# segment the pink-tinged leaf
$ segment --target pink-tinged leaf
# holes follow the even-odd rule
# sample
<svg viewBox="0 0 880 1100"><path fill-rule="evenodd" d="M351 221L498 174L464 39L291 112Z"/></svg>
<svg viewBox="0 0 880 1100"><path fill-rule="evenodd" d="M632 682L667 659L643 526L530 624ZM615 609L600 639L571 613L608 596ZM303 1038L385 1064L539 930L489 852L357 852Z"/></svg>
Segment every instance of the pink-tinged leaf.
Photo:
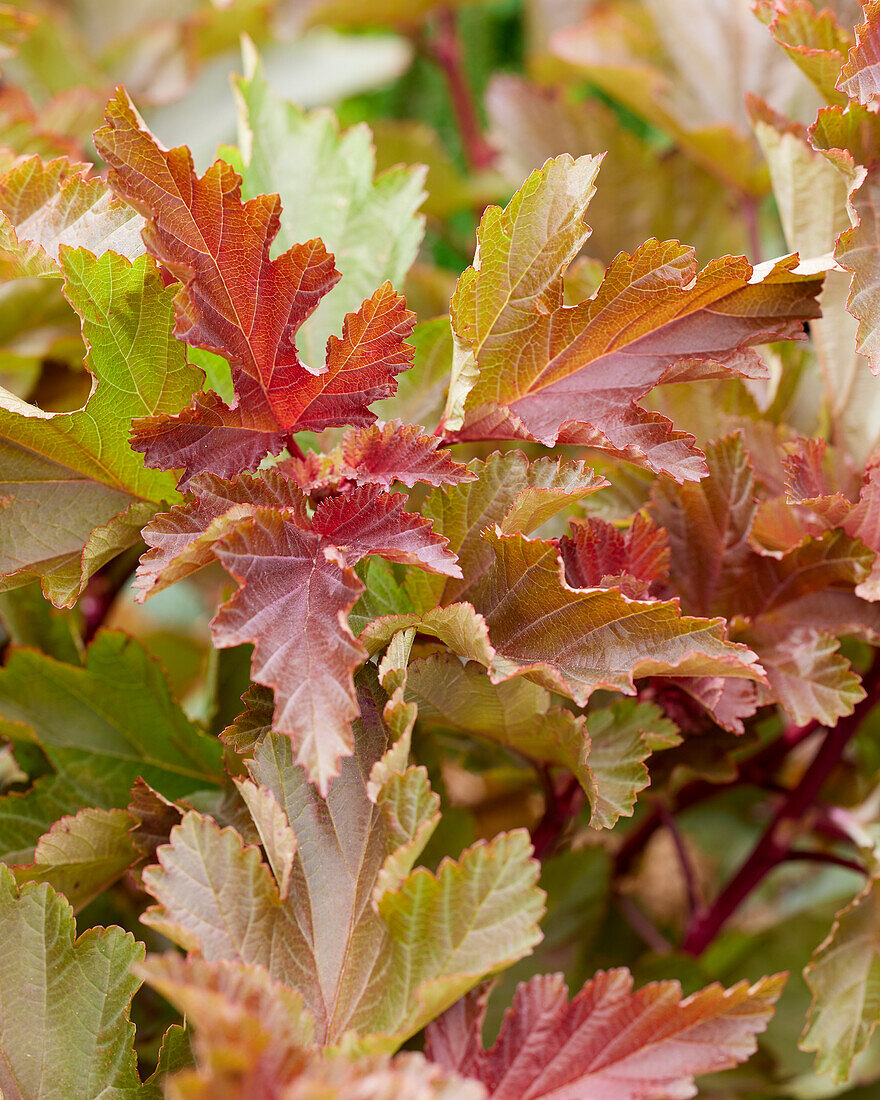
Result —
<svg viewBox="0 0 880 1100"><path fill-rule="evenodd" d="M746 680L726 679L722 677L707 677L703 678L678 679L670 678L665 682L673 684L701 705L723 729L741 736L745 731L743 720L755 713L761 701L760 696L761 688L755 682Z"/></svg>
<svg viewBox="0 0 880 1100"><path fill-rule="evenodd" d="M396 420L363 428L352 428L344 433L341 445L327 455L309 451L303 459L292 459L283 464L285 471L307 492L326 487L339 488L349 484L357 485L374 484L390 488L395 482L411 487L418 483L433 485L458 484L475 480L477 476L463 464L453 461L450 449L440 449L442 441L436 436L423 434L423 428Z"/></svg>
<svg viewBox="0 0 880 1100"><path fill-rule="evenodd" d="M486 531L483 536L493 551L493 565L469 594L476 611L484 617L496 654L491 664L494 681L523 673L550 690L563 692L582 706L596 689L603 688L635 694L634 678L652 675L689 676L727 676L763 681L763 673L752 650L726 641L722 619L682 618L677 601L634 601L612 589L573 590L564 581L564 568L555 543Z"/></svg>
<svg viewBox="0 0 880 1100"><path fill-rule="evenodd" d="M561 975L539 976L519 986L494 1046L484 1051L480 1037L485 1004L473 1003L474 993L427 1028L426 1054L443 1067L483 1082L492 1100L577 1100L586 1096L598 1100L686 1100L697 1095L694 1076L730 1068L748 1059L757 1047L756 1036L765 1030L785 982L784 974L765 978L750 986L745 981L726 990L716 983L685 999L677 981L656 982L634 991L631 974L625 969L597 973L570 1002Z"/></svg>
<svg viewBox="0 0 880 1100"><path fill-rule="evenodd" d="M352 673L367 655L347 626L347 614L364 589L342 554L331 545L325 546L317 532L304 529L291 518L263 508L231 532L215 548L222 565L242 584L238 592L222 607L212 623L213 642L222 648L253 642L252 676L257 682L274 689L276 704L274 728L291 736L299 762L325 794L338 768L338 760L352 751L350 722L358 713Z"/></svg>
<svg viewBox="0 0 880 1100"><path fill-rule="evenodd" d="M244 504L250 518L243 519L236 503L211 525L211 510L228 507L222 496L211 499L199 518L210 521L202 536L178 546L192 531L169 532L170 568L180 570L210 551L241 584L240 589L220 610L212 624L214 643L221 648L253 642L252 677L275 692L274 729L291 737L299 762L324 793L338 770L338 760L352 751L351 721L358 713L352 673L368 654L349 630L347 615L365 587L352 570L355 563L370 553L451 576L460 576L455 557L447 550L447 540L433 533L430 520L403 511L405 497L366 485L347 496L325 498L308 521L298 506L298 490L292 483L288 510ZM259 498L250 482L242 496ZM191 520L201 507L197 504L187 518Z"/></svg>
<svg viewBox="0 0 880 1100"><path fill-rule="evenodd" d="M200 475L191 482L189 488L195 495L195 500L173 508L171 512L158 514L143 530L143 538L151 548L140 560L133 586L137 599L141 601L209 564L214 558L213 545L237 523L251 515L259 508L272 508L295 516L301 528L308 525L304 496L294 483L271 470L261 475L245 474L233 481L221 479L209 474Z"/></svg>
<svg viewBox="0 0 880 1100"><path fill-rule="evenodd" d="M837 83L837 88L853 99L866 106L871 104L880 91L880 2L876 0L866 0L864 7L865 20L855 28L856 43L849 51L849 55Z"/></svg>
<svg viewBox="0 0 880 1100"><path fill-rule="evenodd" d="M596 516L571 522L571 534L559 539L559 552L565 567L565 581L571 588L616 587L625 595L635 599L645 599L654 594L651 588L665 580L668 574L670 554L667 534L643 513L638 513L626 533Z"/></svg>
<svg viewBox="0 0 880 1100"><path fill-rule="evenodd" d="M145 250L140 234L144 220L127 204L111 193L102 179L88 176L88 166L69 162L65 157L45 163L34 156L19 161L0 176L0 268L5 278L54 275L60 276L59 254L61 246L84 247L97 256L111 249L133 260Z"/></svg>
<svg viewBox="0 0 880 1100"><path fill-rule="evenodd" d="M691 436L673 429L671 422L637 403L659 384L738 374L758 378L766 371L753 346L769 341L800 338L804 322L819 315L816 300L822 277L796 274L796 255L754 270L744 258L723 258L699 271L693 249L675 242L649 241L631 256L622 253L612 262L595 296L571 308L563 304L563 271L589 234L582 221L598 165L593 158L551 160L531 176L504 211L490 207L481 223L476 264L462 275L452 301L452 322L458 349L444 422L447 440L534 439L546 445L566 443L596 446L681 481L700 479L706 468Z"/></svg>
<svg viewBox="0 0 880 1100"><path fill-rule="evenodd" d="M783 624L781 629L761 629L760 625L746 637L759 654L774 697L800 726L814 719L826 726L834 726L840 717L851 714L855 706L866 695L858 676L853 672L849 661L839 654L839 641L826 632L806 626L787 627Z"/></svg>

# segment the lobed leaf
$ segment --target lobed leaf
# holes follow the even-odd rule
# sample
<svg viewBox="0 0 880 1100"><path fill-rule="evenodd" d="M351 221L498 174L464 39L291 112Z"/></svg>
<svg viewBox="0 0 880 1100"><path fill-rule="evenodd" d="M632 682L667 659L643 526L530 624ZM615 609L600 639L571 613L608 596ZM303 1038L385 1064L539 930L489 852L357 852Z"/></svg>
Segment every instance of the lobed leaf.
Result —
<svg viewBox="0 0 880 1100"><path fill-rule="evenodd" d="M816 1072L827 1074L838 1084L848 1079L854 1058L866 1045L880 1015L880 983L876 974L880 957L880 885L873 879L853 902L838 913L829 936L817 949L803 974L813 995L806 1028L800 1042L801 1050L816 1052Z"/></svg>
<svg viewBox="0 0 880 1100"><path fill-rule="evenodd" d="M874 0L864 0L864 21L855 28L856 42L849 50L849 54L836 86L850 98L865 106L870 105L880 91L880 5Z"/></svg>
<svg viewBox="0 0 880 1100"><path fill-rule="evenodd" d="M47 885L28 884L19 891L8 868L0 867L0 1064L0 1086L5 1100L63 1100L76 1095L117 1097L137 1095L141 1087L133 1044L134 1028L128 1017L132 997L140 983L131 973L131 966L143 957L143 946L119 928L90 928L75 939L75 924L69 904Z"/></svg>
<svg viewBox="0 0 880 1100"><path fill-rule="evenodd" d="M187 948L199 951L209 963L223 958L265 968L273 978L300 991L316 1023L316 1037L322 1045L336 1043L351 1030L380 1048L393 1049L487 973L525 955L535 942L542 895L535 887L536 868L524 833L506 835L468 850L457 864L445 860L436 877L423 870L409 871L437 819L437 803L422 769L375 771L378 789L369 794L370 770L386 749L387 737L373 702L361 695L362 717L353 756L342 760L340 774L323 800L294 761L288 739L271 733L257 746L250 773L258 784L270 790L298 839L287 899L282 901L274 879L255 848L245 848L236 834L195 813L187 814L159 855L160 866L145 870L144 883L160 904L144 919Z"/></svg>
<svg viewBox="0 0 880 1100"><path fill-rule="evenodd" d="M622 253L613 261L594 297L574 307L562 304L562 272L589 236L583 220L598 167L597 159L562 156L532 174L504 211L491 207L482 219L478 240L478 263L462 275L452 302L452 323L458 344L444 423L447 440L534 439L546 445L576 443L606 450L682 481L699 479L706 470L692 438L674 430L669 421L637 404L659 383L736 375L759 376L764 368L752 346L772 340L798 338L804 321L816 316L820 278L795 273L796 257L788 257L755 272L743 258L715 260L699 273L693 250L674 242L649 241L630 256Z"/></svg>
<svg viewBox="0 0 880 1100"><path fill-rule="evenodd" d="M786 978L782 975L763 979L751 986L744 982L726 990L715 984L683 1000L678 981L655 982L635 992L630 972L622 969L596 974L570 1002L561 975L540 976L520 985L494 1045L487 1051L482 1048L481 1033L485 1004L475 1003L473 993L428 1027L426 1053L443 1067L484 1082L494 1100L536 1100L540 1098L587 1095L617 1100L686 1100L697 1095L694 1076L731 1067L747 1059L756 1050L756 1036L766 1028Z"/></svg>
<svg viewBox="0 0 880 1100"><path fill-rule="evenodd" d="M65 294L82 319L83 334L89 350L86 364L97 383L84 408L71 413L47 413L0 391L0 477L2 484L3 535L0 541L0 570L7 588L41 577L44 591L57 606L71 606L89 578L101 565L138 540L140 529L162 501L179 499L172 474L145 470L139 457L130 450L127 437L132 417L171 411L187 400L196 383L197 372L186 364L183 348L171 335L172 293L164 289L157 267L145 256L133 263L109 252L98 258L83 250L64 250L61 257Z"/></svg>

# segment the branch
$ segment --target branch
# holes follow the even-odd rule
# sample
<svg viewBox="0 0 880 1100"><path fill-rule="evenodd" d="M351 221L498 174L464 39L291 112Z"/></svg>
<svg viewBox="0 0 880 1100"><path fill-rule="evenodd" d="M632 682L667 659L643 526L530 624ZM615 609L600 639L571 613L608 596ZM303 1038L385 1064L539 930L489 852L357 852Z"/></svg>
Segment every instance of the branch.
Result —
<svg viewBox="0 0 880 1100"><path fill-rule="evenodd" d="M818 850L790 850L781 860L786 862L801 861L806 861L843 867L865 876L869 874L868 870L860 863L835 854Z"/></svg>
<svg viewBox="0 0 880 1100"><path fill-rule="evenodd" d="M127 584L138 563L140 556L147 548L140 540L135 546L128 549L105 565L90 578L82 595L79 604L83 617L82 638L84 645L88 645L98 630L103 625L117 598Z"/></svg>
<svg viewBox="0 0 880 1100"><path fill-rule="evenodd" d="M576 778L570 776L561 780L559 784L554 784L548 768L540 771L545 793L545 808L543 816L532 831L531 837L535 858L542 860L552 855L556 849L562 836L571 820L579 811L583 804L584 793Z"/></svg>
<svg viewBox="0 0 880 1100"><path fill-rule="evenodd" d="M661 803L660 811L664 828L668 831L674 844L686 890L688 909L688 918L692 920L694 915L701 907L701 900L692 862L684 839L675 819L666 806Z"/></svg>
<svg viewBox="0 0 880 1100"><path fill-rule="evenodd" d="M428 52L441 69L445 78L464 152L470 170L478 171L488 169L495 161L496 152L484 138L474 95L463 65L462 50L454 12L444 8L438 15L436 36L427 44Z"/></svg>
<svg viewBox="0 0 880 1100"><path fill-rule="evenodd" d="M880 694L880 650L875 650L871 666L862 679L866 694L850 715L842 718L834 728L829 729L817 754L799 782L786 798L745 862L712 905L695 916L682 948L690 954L699 955L706 949L746 897L757 887L767 874L788 857L795 834L794 823L799 822L814 803L823 785L839 762L846 747L865 716L877 702Z"/></svg>

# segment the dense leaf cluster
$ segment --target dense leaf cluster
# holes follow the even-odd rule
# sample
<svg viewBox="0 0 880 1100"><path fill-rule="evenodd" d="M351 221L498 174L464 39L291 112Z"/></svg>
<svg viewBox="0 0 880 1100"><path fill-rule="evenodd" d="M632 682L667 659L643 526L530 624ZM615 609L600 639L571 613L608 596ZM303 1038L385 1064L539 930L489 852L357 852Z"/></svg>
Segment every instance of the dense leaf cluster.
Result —
<svg viewBox="0 0 880 1100"><path fill-rule="evenodd" d="M565 6L546 0L231 0L223 5L36 3L0 15L0 624L0 1093L6 1100L93 1097L390 1100L677 1100L704 1097L872 1095L880 1076L880 858L878 854L880 593L880 2L791 0L616 0ZM211 83L236 65L232 97ZM164 145L183 124L188 144Z"/></svg>

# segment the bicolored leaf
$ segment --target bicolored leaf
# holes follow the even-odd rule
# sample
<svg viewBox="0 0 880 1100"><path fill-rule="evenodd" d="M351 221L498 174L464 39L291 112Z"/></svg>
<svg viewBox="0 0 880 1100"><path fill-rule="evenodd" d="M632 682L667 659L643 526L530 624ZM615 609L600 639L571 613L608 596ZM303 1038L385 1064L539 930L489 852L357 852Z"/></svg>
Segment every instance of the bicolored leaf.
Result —
<svg viewBox="0 0 880 1100"><path fill-rule="evenodd" d="M0 1088L5 1100L55 1100L75 1096L111 1096L138 1095L141 1087L133 1045L134 1026L129 1019L130 1000L141 982L131 974L132 965L143 958L143 946L121 928L90 928L75 939L75 924L69 904L47 885L28 884L19 891L8 868L0 866Z"/></svg>
<svg viewBox="0 0 880 1100"><path fill-rule="evenodd" d="M111 167L111 186L147 218L144 239L149 250L184 283L176 297L177 335L191 345L224 355L231 366L236 399L230 408L216 395L203 395L178 419L162 417L138 423L135 445L145 452L147 465L163 468L185 465L187 478L203 470L225 476L256 466L268 451L277 452L297 429L350 423L368 425L376 418L365 406L395 392L395 375L409 366L412 355L404 341L412 331L414 318L387 282L344 319L342 336L328 340L326 364L304 367L295 345L296 332L340 278L332 257L318 239L295 245L273 260L269 251L280 229L281 205L277 196L261 196L242 202L240 177L220 160L202 177L196 176L188 149L163 150L144 127L123 91L106 108L107 125L95 135L96 146Z"/></svg>
<svg viewBox="0 0 880 1100"><path fill-rule="evenodd" d="M424 169L399 165L374 177L375 155L368 127L361 124L341 134L333 114L324 110L306 114L295 105L278 99L264 77L252 49L244 47L245 77L236 79L234 86L238 103L240 155L234 162L242 177L242 191L247 199L277 192L282 204L278 245L284 250L302 241L319 238L333 255L342 279L319 303L297 334L297 346L305 363L317 369L323 361L328 338L340 329L345 315L357 309L363 299L385 281L400 288L418 250L424 230L424 218L417 213L423 199Z"/></svg>
<svg viewBox="0 0 880 1100"><path fill-rule="evenodd" d="M426 1053L442 1066L484 1082L493 1100L537 1100L581 1095L614 1100L686 1100L697 1095L693 1077L731 1067L746 1060L756 1049L756 1036L765 1030L784 985L785 976L765 978L751 986L745 981L727 990L716 984L684 999L678 981L655 982L634 992L631 974L625 969L597 973L570 1002L561 975L540 976L520 985L493 1047L483 1050L481 1032L485 1007L469 996L428 1027Z"/></svg>
<svg viewBox="0 0 880 1100"><path fill-rule="evenodd" d="M768 29L777 43L818 89L828 103L844 105L847 96L837 89L842 69L853 42L852 34L843 27L832 10L826 7L819 10L808 0L760 0L754 8L758 17L768 25Z"/></svg>
<svg viewBox="0 0 880 1100"><path fill-rule="evenodd" d="M506 535L518 532L529 535L541 524L607 485L606 479L598 476L584 463L543 458L530 462L522 452L514 450L505 454L495 453L484 461L475 460L467 467L476 477L472 484L439 489L429 494L422 505L422 514L433 518L435 530L449 540L450 547L458 556L463 574L462 580L432 581L425 585L414 579L421 597L424 587L431 591L424 593L425 606L456 601L491 567L491 550L481 536L483 531L497 524Z"/></svg>
<svg viewBox="0 0 880 1100"><path fill-rule="evenodd" d="M475 609L485 620L496 655L493 662L493 679L524 673L543 686L570 696L581 706L598 687L634 694L634 678L647 675L702 676L719 675L764 680L754 652L726 640L722 619L683 618L676 601L634 601L612 589L573 590L565 583L562 563L555 544L518 535L504 536L496 531L483 533L495 559L490 569L468 593Z"/></svg>
<svg viewBox="0 0 880 1100"><path fill-rule="evenodd" d="M444 423L448 440L533 439L548 445L575 443L599 447L682 481L700 479L706 469L692 438L675 430L667 419L637 405L658 384L740 374L757 378L765 369L753 346L767 341L799 338L805 321L819 315L815 299L822 277L796 274L797 257L789 257L755 271L744 259L728 258L712 262L700 273L693 250L676 242L649 241L631 256L621 253L610 266L595 296L576 306L564 306L562 273L589 235L583 220L599 161L565 156L553 159L530 177L505 210L489 208L480 226L477 264L462 275L452 302L452 322L457 341L457 356Z"/></svg>
<svg viewBox="0 0 880 1100"><path fill-rule="evenodd" d="M800 1041L801 1049L817 1053L816 1068L819 1073L829 1074L837 1084L848 1078L854 1057L865 1047L872 1032L880 1020L880 980L877 975L880 964L880 884L874 879L855 900L838 914L830 934L816 951L803 975L813 994L807 1027Z"/></svg>
<svg viewBox="0 0 880 1100"><path fill-rule="evenodd" d="M866 106L871 104L880 92L880 5L874 0L864 0L864 21L855 28L856 42L849 51L849 55L838 80L837 87L850 98Z"/></svg>
<svg viewBox="0 0 880 1100"><path fill-rule="evenodd" d="M35 156L20 160L0 176L0 268L5 278L60 275L60 250L62 246L86 248L96 256L111 250L133 260L145 250L140 236L144 221L130 206L116 197L99 177L89 176L86 164L74 164L63 158L46 162Z"/></svg>
<svg viewBox="0 0 880 1100"><path fill-rule="evenodd" d="M514 832L468 850L457 863L446 860L435 876L422 869L410 870L437 819L437 804L422 769L374 768L388 745L374 702L362 691L360 723L353 756L345 759L325 801L294 762L289 739L270 733L257 747L250 768L254 781L271 792L298 840L288 897L282 901L276 882L255 848L245 848L235 832L219 829L211 820L190 812L159 854L160 866L145 870L144 882L159 904L146 919L181 945L200 952L209 963L223 959L264 967L274 979L300 991L316 1024L316 1038L321 1045L334 1044L352 1030L378 1048L391 1050L488 973L528 953L539 935L535 922L542 908L527 836ZM368 783L372 768L378 790Z"/></svg>
<svg viewBox="0 0 880 1100"><path fill-rule="evenodd" d="M179 500L173 475L144 469L142 461L129 447L128 436L132 417L171 412L187 401L198 382L198 371L186 364L183 346L171 335L172 292L165 290L156 265L145 256L132 264L112 252L96 258L85 250L64 250L61 260L66 296L82 318L83 334L89 350L86 364L97 382L85 408L71 413L46 413L7 394L0 394L0 506L3 514L0 567L9 587L42 577L44 590L57 606L71 606L94 570L138 539L140 529L162 502Z"/></svg>

